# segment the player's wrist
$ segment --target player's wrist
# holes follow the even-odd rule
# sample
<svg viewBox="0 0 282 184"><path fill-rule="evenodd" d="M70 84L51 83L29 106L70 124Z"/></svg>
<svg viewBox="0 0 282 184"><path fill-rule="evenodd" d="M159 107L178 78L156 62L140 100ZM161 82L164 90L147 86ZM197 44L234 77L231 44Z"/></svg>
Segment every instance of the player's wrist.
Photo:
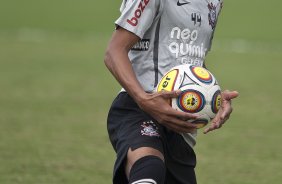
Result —
<svg viewBox="0 0 282 184"><path fill-rule="evenodd" d="M148 97L148 93L147 93L144 91L140 91L132 94L132 98L134 99L136 103L140 105L141 104L145 101L146 101L146 100Z"/></svg>

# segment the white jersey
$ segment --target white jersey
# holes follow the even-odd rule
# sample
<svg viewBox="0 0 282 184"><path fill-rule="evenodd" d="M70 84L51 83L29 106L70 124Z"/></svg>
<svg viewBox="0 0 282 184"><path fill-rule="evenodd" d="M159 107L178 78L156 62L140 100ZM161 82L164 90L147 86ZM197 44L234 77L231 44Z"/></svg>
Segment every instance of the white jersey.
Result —
<svg viewBox="0 0 282 184"><path fill-rule="evenodd" d="M184 64L190 64L203 66L207 54L211 47L213 36L217 21L218 16L222 7L223 0L123 0L121 8L121 15L115 23L119 26L133 33L141 39L129 52L129 59L130 59L137 78L145 91L150 92L154 90L162 76L171 68L177 65ZM187 133L186 140L192 147L195 143L194 136Z"/></svg>

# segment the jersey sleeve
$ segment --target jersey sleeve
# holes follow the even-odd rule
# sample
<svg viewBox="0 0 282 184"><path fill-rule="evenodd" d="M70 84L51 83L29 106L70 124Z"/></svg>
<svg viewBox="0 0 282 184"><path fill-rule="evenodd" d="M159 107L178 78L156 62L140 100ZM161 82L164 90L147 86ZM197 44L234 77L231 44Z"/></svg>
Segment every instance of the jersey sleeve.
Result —
<svg viewBox="0 0 282 184"><path fill-rule="evenodd" d="M127 0L127 2L123 2L123 4L121 10L121 16L117 19L115 23L117 27L121 27L133 33L142 39L145 33L150 27L160 11L160 1L162 0Z"/></svg>
<svg viewBox="0 0 282 184"><path fill-rule="evenodd" d="M219 4L216 8L217 16L216 14L217 19L215 23L215 27L213 27L216 28L217 23L219 18L219 16L223 7L223 0L220 0L219 3ZM208 46L208 51L212 50L211 49L212 44L215 32L215 30L214 28L213 30L213 32L211 36L210 43L209 48Z"/></svg>

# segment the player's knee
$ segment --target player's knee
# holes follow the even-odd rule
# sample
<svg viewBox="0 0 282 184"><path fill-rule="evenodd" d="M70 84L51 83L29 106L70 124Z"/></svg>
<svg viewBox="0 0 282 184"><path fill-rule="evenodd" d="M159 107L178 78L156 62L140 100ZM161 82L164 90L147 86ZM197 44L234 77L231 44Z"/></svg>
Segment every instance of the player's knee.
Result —
<svg viewBox="0 0 282 184"><path fill-rule="evenodd" d="M143 147L133 150L130 147L127 154L126 167L126 169L125 167L127 177L129 177L129 173L133 164L138 160L143 157L150 155L153 155L158 157L164 160L164 156L163 155L160 151L150 147Z"/></svg>
<svg viewBox="0 0 282 184"><path fill-rule="evenodd" d="M152 155L148 155L148 156L143 157L136 161L133 165L130 171L129 176L129 184L164 184L166 168L163 160L157 156Z"/></svg>

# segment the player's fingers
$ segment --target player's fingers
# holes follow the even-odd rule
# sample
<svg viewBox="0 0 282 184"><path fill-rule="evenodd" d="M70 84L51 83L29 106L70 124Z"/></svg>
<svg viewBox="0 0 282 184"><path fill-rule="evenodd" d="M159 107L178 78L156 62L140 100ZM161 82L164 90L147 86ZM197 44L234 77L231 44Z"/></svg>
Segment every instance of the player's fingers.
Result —
<svg viewBox="0 0 282 184"><path fill-rule="evenodd" d="M187 129L193 129L197 128L197 125L194 124L190 122L188 122L184 120L177 118L173 117L169 117L169 121L167 121L171 124L173 124L182 128Z"/></svg>
<svg viewBox="0 0 282 184"><path fill-rule="evenodd" d="M220 112L221 113L220 111L213 120L212 118L212 120L209 127L204 130L204 134L208 134L207 133L216 129L217 129L221 128L224 123L226 120L222 119L221 118Z"/></svg>
<svg viewBox="0 0 282 184"><path fill-rule="evenodd" d="M193 128L185 124L188 122L182 123L178 122L178 120L168 119L166 121L162 121L162 123L161 124L174 131L180 133L187 133L191 132L195 129L193 126Z"/></svg>
<svg viewBox="0 0 282 184"><path fill-rule="evenodd" d="M185 130L194 129L198 127L194 124L180 119L173 116L167 116L160 120L161 125L162 124L169 125L180 127L178 128Z"/></svg>
<svg viewBox="0 0 282 184"><path fill-rule="evenodd" d="M231 105L230 101L226 101L224 102L223 102L221 110L218 114L220 115L220 119L226 119L226 117L229 117L233 110L233 109Z"/></svg>
<svg viewBox="0 0 282 184"><path fill-rule="evenodd" d="M183 120L197 119L199 116L194 114L184 112L173 109L171 109L166 112L166 113L171 116L177 117Z"/></svg>
<svg viewBox="0 0 282 184"><path fill-rule="evenodd" d="M221 111L222 113L221 109L212 120L211 123L212 124L219 122L221 118Z"/></svg>
<svg viewBox="0 0 282 184"><path fill-rule="evenodd" d="M235 98L239 96L239 93L237 91L233 91L225 90L226 91L222 92L222 99L225 100L230 100Z"/></svg>
<svg viewBox="0 0 282 184"><path fill-rule="evenodd" d="M210 127L209 127L206 129L204 131L205 134L211 131L221 128L225 122L229 119L230 115L230 114L228 115L223 117L219 116L218 116L212 120Z"/></svg>
<svg viewBox="0 0 282 184"><path fill-rule="evenodd" d="M206 128L203 133L206 134L215 129L211 126L207 128Z"/></svg>
<svg viewBox="0 0 282 184"><path fill-rule="evenodd" d="M160 95L165 98L174 98L178 97L181 93L181 90L169 91L164 91L164 90L160 92Z"/></svg>
<svg viewBox="0 0 282 184"><path fill-rule="evenodd" d="M230 114L226 116L225 116L223 120L222 119L222 124L223 124L230 118Z"/></svg>
<svg viewBox="0 0 282 184"><path fill-rule="evenodd" d="M208 134L207 133L216 129L219 129L222 125L223 124L216 123L212 123L209 127L204 130L204 134Z"/></svg>
<svg viewBox="0 0 282 184"><path fill-rule="evenodd" d="M233 110L231 106L229 107L228 108L223 110L220 116L220 119L225 120L226 120L230 117L230 113L231 114Z"/></svg>
<svg viewBox="0 0 282 184"><path fill-rule="evenodd" d="M217 127L221 128L222 125L229 119L231 111L229 110L226 111L222 110L223 111L219 111L221 112L217 114L216 118L213 119L212 122L213 123L217 125L219 126Z"/></svg>

